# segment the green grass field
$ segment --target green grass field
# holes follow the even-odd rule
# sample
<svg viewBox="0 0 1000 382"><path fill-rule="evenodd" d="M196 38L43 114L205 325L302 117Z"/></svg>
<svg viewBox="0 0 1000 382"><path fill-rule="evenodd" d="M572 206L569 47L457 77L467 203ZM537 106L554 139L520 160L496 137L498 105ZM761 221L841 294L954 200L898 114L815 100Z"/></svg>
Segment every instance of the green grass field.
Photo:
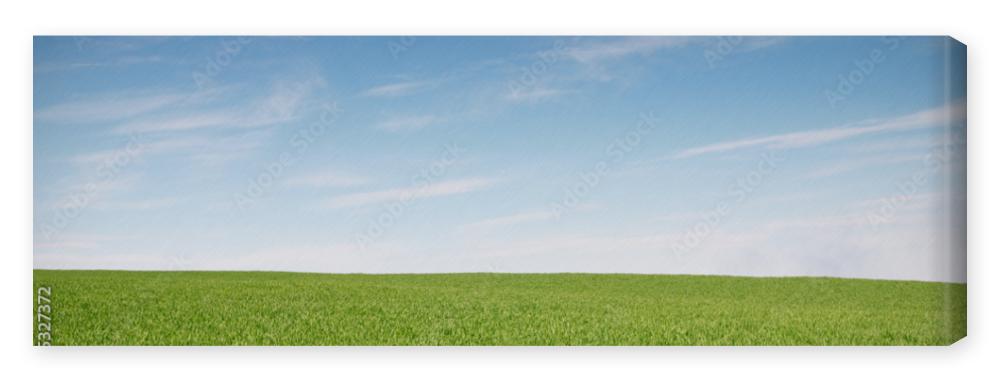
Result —
<svg viewBox="0 0 1000 382"><path fill-rule="evenodd" d="M819 278L764 278L652 275L530 274L339 275L262 272L155 272L34 270L34 288L51 287L51 333L53 345L946 345L966 336L966 285L962 284Z"/></svg>

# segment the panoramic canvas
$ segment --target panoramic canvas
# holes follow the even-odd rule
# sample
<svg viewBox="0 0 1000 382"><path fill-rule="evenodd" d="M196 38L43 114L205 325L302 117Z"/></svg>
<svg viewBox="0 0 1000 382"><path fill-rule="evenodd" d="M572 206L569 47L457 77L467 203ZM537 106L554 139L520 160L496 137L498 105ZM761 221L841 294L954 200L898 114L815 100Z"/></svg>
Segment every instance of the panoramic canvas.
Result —
<svg viewBox="0 0 1000 382"><path fill-rule="evenodd" d="M949 345L966 336L966 46L944 36L785 37L781 36L37 36L33 42L33 339L34 345Z"/></svg>

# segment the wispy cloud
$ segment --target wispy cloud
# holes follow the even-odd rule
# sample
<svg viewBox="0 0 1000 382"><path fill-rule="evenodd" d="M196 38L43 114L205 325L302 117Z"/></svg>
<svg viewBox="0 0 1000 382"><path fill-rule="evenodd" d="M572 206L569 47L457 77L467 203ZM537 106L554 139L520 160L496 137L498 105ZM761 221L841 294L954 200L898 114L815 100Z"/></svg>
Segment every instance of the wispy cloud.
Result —
<svg viewBox="0 0 1000 382"><path fill-rule="evenodd" d="M144 133L170 131L190 130L211 127L227 126L234 127L242 126L249 120L242 114L238 112L206 112L206 113L177 116L131 122L118 127L114 131L121 134L136 133Z"/></svg>
<svg viewBox="0 0 1000 382"><path fill-rule="evenodd" d="M762 49L778 45L786 41L787 37L775 36L758 36L756 37L744 37L744 42L739 47L741 51L746 52Z"/></svg>
<svg viewBox="0 0 1000 382"><path fill-rule="evenodd" d="M632 255L652 252L667 253L671 244L683 236L671 233L656 233L652 234L609 235L581 234L555 235L539 238L535 238L510 242L486 244L472 250L476 252L477 256L486 257L512 257L566 255L576 256L590 254L611 254Z"/></svg>
<svg viewBox="0 0 1000 382"><path fill-rule="evenodd" d="M129 146L124 145L118 148L102 150L70 156L68 161L78 166L93 167L103 164L108 164L117 159L122 160L127 157L131 159L143 156L160 154L182 149L194 147L205 143L205 140L197 139L184 138L182 139L166 139L154 142L137 142L133 152Z"/></svg>
<svg viewBox="0 0 1000 382"><path fill-rule="evenodd" d="M216 165L241 158L257 149L266 143L270 137L269 131L253 131L242 134L238 134L227 136L194 136L168 137L145 141L141 140L137 142L134 151L125 145L118 148L101 150L69 157L69 163L83 167L95 167L112 163L116 161L133 160L160 155L183 153L185 157L195 161L200 165Z"/></svg>
<svg viewBox="0 0 1000 382"><path fill-rule="evenodd" d="M261 127L290 121L297 118L307 99L318 87L323 86L324 81L319 77L304 81L296 82L280 82L274 85L269 94L244 105L220 109L193 111L162 117L133 120L118 127L113 131L121 134L178 131L211 128Z"/></svg>
<svg viewBox="0 0 1000 382"><path fill-rule="evenodd" d="M937 134L928 134L918 136L902 138L898 137L889 138L877 141L864 142L852 147L852 150L861 153L880 153L884 152L913 151L926 152L937 148L964 143L965 137L961 136Z"/></svg>
<svg viewBox="0 0 1000 382"><path fill-rule="evenodd" d="M370 182L368 178L351 174L339 173L320 173L318 174L302 175L288 178L284 183L289 186L298 187L335 188L351 187L364 185Z"/></svg>
<svg viewBox="0 0 1000 382"><path fill-rule="evenodd" d="M272 141L273 132L266 130L256 130L249 132L222 137L208 138L201 138L203 143L193 146L188 152L188 157L193 160L196 164L204 166L213 166L227 164L245 158ZM177 143L183 144L183 141Z"/></svg>
<svg viewBox="0 0 1000 382"><path fill-rule="evenodd" d="M123 211L143 211L167 208L177 205L181 200L175 197L164 197L162 198L155 198L135 200L106 200L98 203L93 206L97 209Z"/></svg>
<svg viewBox="0 0 1000 382"><path fill-rule="evenodd" d="M132 174L119 176L115 178L106 180L88 178L86 173L77 173L60 179L61 184L55 186L50 190L53 195L52 202L47 204L44 208L47 212L59 213L60 210L85 208L101 202L106 198L126 194L133 191L140 182L141 174Z"/></svg>
<svg viewBox="0 0 1000 382"><path fill-rule="evenodd" d="M549 88L536 87L536 88L523 89L513 90L509 92L505 98L509 101L514 102L529 102L531 103L553 98L567 93L567 91Z"/></svg>
<svg viewBox="0 0 1000 382"><path fill-rule="evenodd" d="M379 130L394 132L418 130L421 129L441 120L439 117L432 115L419 115L415 116L411 116L393 117L378 123L375 127Z"/></svg>
<svg viewBox="0 0 1000 382"><path fill-rule="evenodd" d="M49 62L36 65L34 71L36 73L44 73L75 70L125 66L142 64L157 63L163 62L163 58L159 56L127 56L112 60L98 61L62 62Z"/></svg>
<svg viewBox="0 0 1000 382"><path fill-rule="evenodd" d="M667 48L681 47L692 43L696 39L691 37L675 37L631 37L618 39L611 41L604 41L572 47L566 50L566 55L579 62L588 63L625 57L637 54L646 54Z"/></svg>
<svg viewBox="0 0 1000 382"><path fill-rule="evenodd" d="M132 92L119 93L103 95L90 98L62 103L42 108L35 112L34 117L40 121L59 123L81 123L104 122L121 120L158 110L184 100L185 96L177 93L145 94L136 94Z"/></svg>
<svg viewBox="0 0 1000 382"><path fill-rule="evenodd" d="M687 149L675 154L673 158L687 158L712 153L726 152L736 150L761 147L771 149L785 149L811 146L839 141L865 135L872 134L943 126L951 122L965 120L965 109L964 104L957 104L943 106L889 119L871 120L854 124L831 128L790 133L716 143Z"/></svg>
<svg viewBox="0 0 1000 382"><path fill-rule="evenodd" d="M465 225L460 228L463 230L482 230L493 229L530 222L543 221L553 219L557 217L556 213L548 211L530 211L487 219Z"/></svg>
<svg viewBox="0 0 1000 382"><path fill-rule="evenodd" d="M122 237L107 235L73 233L71 234L62 235L52 239L46 239L41 235L35 235L34 249L37 250L64 252L69 250L86 249L91 249L96 248L105 243L122 239Z"/></svg>
<svg viewBox="0 0 1000 382"><path fill-rule="evenodd" d="M334 209L363 206L371 204L396 201L406 201L450 195L466 193L485 189L494 185L500 181L490 178L469 178L458 180L444 181L430 184L376 191L356 193L339 196L329 199L322 204L324 207Z"/></svg>
<svg viewBox="0 0 1000 382"><path fill-rule="evenodd" d="M865 157L843 161L833 164L817 168L806 175L810 178L818 178L836 175L862 169L873 168L880 168L888 165L911 162L918 162L927 159L929 154L908 154L904 155Z"/></svg>
<svg viewBox="0 0 1000 382"><path fill-rule="evenodd" d="M428 86L429 86L429 83L424 81L408 81L378 86L370 88L361 93L363 96L370 97L396 97L410 94Z"/></svg>

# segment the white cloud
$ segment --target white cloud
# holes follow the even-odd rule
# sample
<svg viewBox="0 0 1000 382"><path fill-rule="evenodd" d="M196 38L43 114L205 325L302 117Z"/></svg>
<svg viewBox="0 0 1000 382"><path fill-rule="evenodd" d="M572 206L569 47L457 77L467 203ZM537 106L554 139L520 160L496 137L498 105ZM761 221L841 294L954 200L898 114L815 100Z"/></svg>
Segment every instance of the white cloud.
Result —
<svg viewBox="0 0 1000 382"><path fill-rule="evenodd" d="M536 102L556 97L567 93L566 91L558 89L535 87L536 88L514 90L508 93L506 99L513 102Z"/></svg>
<svg viewBox="0 0 1000 382"><path fill-rule="evenodd" d="M184 153L184 157L192 160L201 165L216 165L230 162L244 157L263 145L267 142L271 135L266 131L253 131L247 133L221 137L195 136L168 137L152 140L139 139L122 144L119 148L109 149L76 155L69 158L70 162L78 166L96 168L102 165L109 165L115 163L124 163L158 155Z"/></svg>
<svg viewBox="0 0 1000 382"><path fill-rule="evenodd" d="M86 123L116 121L155 111L182 101L186 97L180 94L158 94L140 95L132 93L122 93L111 95L106 95L80 100L66 102L42 108L36 111L34 115L39 121L59 123Z"/></svg>
<svg viewBox="0 0 1000 382"><path fill-rule="evenodd" d="M499 182L495 179L485 178L469 178L458 180L445 181L423 185L416 185L409 187L367 192L356 193L339 196L329 199L323 204L324 207L334 209L361 206L371 204L398 201L405 201L472 192L485 189Z"/></svg>
<svg viewBox="0 0 1000 382"><path fill-rule="evenodd" d="M625 57L630 55L651 53L661 49L685 46L695 40L690 37L675 36L673 37L631 37L619 39L612 41L605 41L572 47L566 50L566 55L580 62L587 63Z"/></svg>
<svg viewBox="0 0 1000 382"><path fill-rule="evenodd" d="M363 96L372 97L396 97L410 94L429 85L427 82L419 81L412 81L408 82L402 82L378 86L365 90L362 94Z"/></svg>
<svg viewBox="0 0 1000 382"><path fill-rule="evenodd" d="M67 177L63 180L69 185L59 188L66 194L65 198L59 200L70 203L78 203L74 200L70 200L72 196L81 195L92 195L91 200L96 200L103 195L123 192L132 190L140 182L141 174L137 173L123 173L116 176L105 179L97 177L87 178L88 173L78 173ZM60 208L64 206L60 204L52 207Z"/></svg>
<svg viewBox="0 0 1000 382"><path fill-rule="evenodd" d="M359 186L369 183L370 179L352 174L336 173L322 173L318 174L301 175L296 177L290 177L284 181L285 185L299 187L320 187L339 188Z"/></svg>
<svg viewBox="0 0 1000 382"><path fill-rule="evenodd" d="M939 132L931 132L927 134L907 138L893 137L876 141L866 142L853 146L852 150L862 153L898 151L928 152L950 146L960 145L965 143L965 137L952 134L942 134Z"/></svg>
<svg viewBox="0 0 1000 382"><path fill-rule="evenodd" d="M122 134L190 130L211 127L240 125L245 118L239 113L231 112L211 112L209 113L195 114L156 119L157 120L146 120L129 123L119 127L115 131Z"/></svg>
<svg viewBox="0 0 1000 382"><path fill-rule="evenodd" d="M670 233L658 233L654 234L612 235L574 234L554 235L540 238L515 241L508 241L482 244L468 250L471 257L472 252L477 257L481 258L504 257L524 257L549 256L567 254L571 257L590 255L602 255L610 259L615 259L610 254L630 255L650 252L667 254L671 244L680 239L681 235ZM596 264L575 264L582 268L593 268ZM562 269L571 269L568 264ZM548 271L563 271L556 268Z"/></svg>
<svg viewBox="0 0 1000 382"><path fill-rule="evenodd" d="M531 222L550 220L557 217L556 213L548 211L536 211L532 212L525 212L504 216L497 217L476 222L465 225L460 228L462 230L482 230L493 229L508 226Z"/></svg>
<svg viewBox="0 0 1000 382"><path fill-rule="evenodd" d="M141 211L161 209L177 205L182 200L174 197L164 197L162 198L155 198L136 200L107 200L99 202L94 205L95 209L125 211Z"/></svg>
<svg viewBox="0 0 1000 382"><path fill-rule="evenodd" d="M93 270L97 269L104 270L170 270L168 258L148 255L149 254L94 254L82 255L78 253L68 253L64 251L35 251L33 257L33 268L38 269L70 269Z"/></svg>
<svg viewBox="0 0 1000 382"><path fill-rule="evenodd" d="M665 49L679 48L691 45L700 45L710 49L719 44L719 38L694 37L686 36L640 36L622 38L614 40L597 42L566 48L565 55L581 63L591 63L622 58L638 54L648 54ZM749 52L777 45L786 39L779 37L760 36L758 37L744 37L736 43L729 42L731 50L741 52Z"/></svg>
<svg viewBox="0 0 1000 382"><path fill-rule="evenodd" d="M376 244L366 250L363 256L358 256L358 249L353 243L303 244L267 246L247 251L220 251L191 253L150 249L112 253L86 241L86 246L62 247L39 247L36 243L36 250L33 257L35 269L110 269L133 270L261 271L318 272L342 273L351 272L379 273L379 261L394 257L397 263L408 253L406 249L384 244Z"/></svg>
<svg viewBox="0 0 1000 382"><path fill-rule="evenodd" d="M817 178L826 177L861 169L882 167L889 165L902 163L923 161L929 158L930 153L925 154L913 154L886 156L877 156L867 157L845 160L832 164L816 168L806 175L810 178Z"/></svg>
<svg viewBox="0 0 1000 382"><path fill-rule="evenodd" d="M786 37L770 36L757 36L753 37L743 37L741 43L735 48L742 52L749 52L774 46L786 41Z"/></svg>
<svg viewBox="0 0 1000 382"><path fill-rule="evenodd" d="M965 109L964 104L956 104L943 106L889 119L871 120L854 124L831 128L790 133L716 143L684 150L676 154L673 158L687 158L712 153L726 152L736 150L761 147L771 149L785 149L811 146L853 138L862 135L936 127L944 126L952 122L960 121L965 119Z"/></svg>
<svg viewBox="0 0 1000 382"><path fill-rule="evenodd" d="M158 56L126 56L114 60L98 61L64 62L54 62L42 63L34 67L34 73L44 73L82 69L86 69L108 67L117 67L141 64L158 63L163 61L162 57Z"/></svg>
<svg viewBox="0 0 1000 382"><path fill-rule="evenodd" d="M53 222L59 216L67 211L81 211L101 203L108 198L127 194L133 192L142 177L141 174L132 173L119 175L106 179L90 177L85 173L76 173L60 179L59 184L51 187L47 192L51 194L51 199L37 210L43 216L38 219L48 222Z"/></svg>
<svg viewBox="0 0 1000 382"><path fill-rule="evenodd" d="M59 235L51 239L43 239L46 235L36 235L33 247L37 251L66 251L88 249L96 249L103 244L120 239L120 237L115 236L91 234L71 233Z"/></svg>
<svg viewBox="0 0 1000 382"><path fill-rule="evenodd" d="M314 91L325 83L322 78L318 77L296 82L285 81L276 83L269 94L248 104L230 108L180 113L170 116L151 119L134 120L116 128L115 132L122 134L179 131L213 128L243 128L267 126L290 121L296 119L304 107L305 102Z"/></svg>

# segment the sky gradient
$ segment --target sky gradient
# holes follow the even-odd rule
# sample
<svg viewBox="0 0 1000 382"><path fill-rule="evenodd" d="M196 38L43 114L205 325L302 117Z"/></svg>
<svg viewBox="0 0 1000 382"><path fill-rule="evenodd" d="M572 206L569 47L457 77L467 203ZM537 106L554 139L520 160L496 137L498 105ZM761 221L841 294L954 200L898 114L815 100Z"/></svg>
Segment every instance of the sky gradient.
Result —
<svg viewBox="0 0 1000 382"><path fill-rule="evenodd" d="M34 44L34 267L61 269L271 270L350 273L471 272L594 272L782 276L797 275L951 281L965 281L965 45L945 37L35 37Z"/></svg>

